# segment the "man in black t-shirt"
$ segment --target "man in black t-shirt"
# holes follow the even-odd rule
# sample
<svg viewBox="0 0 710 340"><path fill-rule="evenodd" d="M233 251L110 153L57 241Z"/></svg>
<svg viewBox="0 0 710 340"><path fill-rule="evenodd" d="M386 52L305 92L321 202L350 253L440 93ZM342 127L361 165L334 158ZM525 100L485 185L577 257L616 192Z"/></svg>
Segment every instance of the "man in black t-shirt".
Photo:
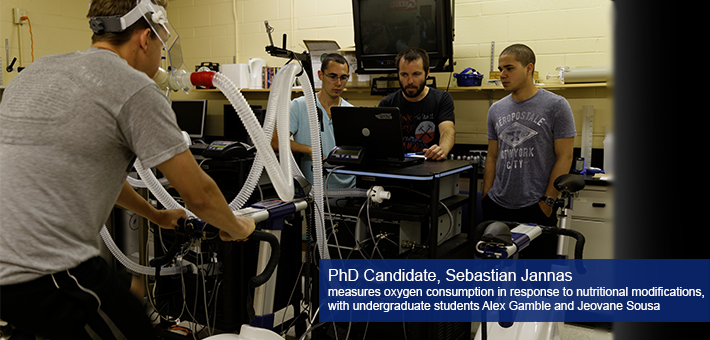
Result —
<svg viewBox="0 0 710 340"><path fill-rule="evenodd" d="M425 152L424 156L429 160L445 160L447 155L455 143L455 127L454 104L451 95L447 92L426 86L426 82L429 72L429 60L426 51L418 48L410 48L399 53L396 59L397 68L401 89L382 99L378 107L396 107L400 108L403 140L406 152Z"/></svg>

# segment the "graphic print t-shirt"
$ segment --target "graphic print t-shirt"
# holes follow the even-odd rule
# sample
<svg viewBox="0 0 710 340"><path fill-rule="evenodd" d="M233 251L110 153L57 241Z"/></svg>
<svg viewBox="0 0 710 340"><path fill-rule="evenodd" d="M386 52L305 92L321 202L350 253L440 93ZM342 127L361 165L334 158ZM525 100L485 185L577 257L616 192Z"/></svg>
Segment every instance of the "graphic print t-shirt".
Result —
<svg viewBox="0 0 710 340"><path fill-rule="evenodd" d="M520 102L513 100L510 94L491 106L488 116L487 139L498 140L498 156L494 183L488 194L493 201L502 206L511 209L523 208L537 203L544 194L556 159L553 140L576 136L574 118L569 104L565 98L545 90L541 88L533 97Z"/></svg>
<svg viewBox="0 0 710 340"><path fill-rule="evenodd" d="M439 144L440 135L438 129L438 125L444 121L455 121L453 99L449 93L438 89L430 88L426 97L420 101L413 103L406 100L403 95L401 89L393 93L382 99L378 106L381 107L398 107L400 110L400 117L402 130L403 142L405 148L405 152L419 152L435 144Z"/></svg>

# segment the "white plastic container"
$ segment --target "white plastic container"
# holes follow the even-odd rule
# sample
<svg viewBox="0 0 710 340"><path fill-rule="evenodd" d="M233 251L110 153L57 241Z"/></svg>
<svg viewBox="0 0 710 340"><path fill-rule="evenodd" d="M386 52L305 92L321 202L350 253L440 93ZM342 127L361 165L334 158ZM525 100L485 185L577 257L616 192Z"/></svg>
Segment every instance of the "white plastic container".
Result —
<svg viewBox="0 0 710 340"><path fill-rule="evenodd" d="M251 87L250 86L251 79L250 81L249 64L226 64L221 66L221 72L229 78L235 85L239 89Z"/></svg>

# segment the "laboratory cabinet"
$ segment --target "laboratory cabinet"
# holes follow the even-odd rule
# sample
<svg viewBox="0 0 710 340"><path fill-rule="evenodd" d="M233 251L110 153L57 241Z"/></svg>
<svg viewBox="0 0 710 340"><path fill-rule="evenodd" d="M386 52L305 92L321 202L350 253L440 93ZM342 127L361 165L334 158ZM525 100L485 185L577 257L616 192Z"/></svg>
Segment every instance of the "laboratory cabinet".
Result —
<svg viewBox="0 0 710 340"><path fill-rule="evenodd" d="M585 244L583 256L587 259L614 259L613 251L614 247L613 234L613 187L607 183L600 183L597 185L588 181L584 189L578 192L574 197L571 224L570 229L581 232L585 238ZM574 252L574 240L569 240L567 247L567 254L571 259Z"/></svg>

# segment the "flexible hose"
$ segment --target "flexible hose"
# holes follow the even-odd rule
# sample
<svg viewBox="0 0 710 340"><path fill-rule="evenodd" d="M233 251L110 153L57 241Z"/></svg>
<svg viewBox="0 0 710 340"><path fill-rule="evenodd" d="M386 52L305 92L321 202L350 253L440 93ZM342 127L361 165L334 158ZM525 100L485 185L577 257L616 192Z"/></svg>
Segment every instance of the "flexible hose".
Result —
<svg viewBox="0 0 710 340"><path fill-rule="evenodd" d="M125 266L129 270L135 273L154 276L156 271L155 267L142 266L136 263L123 254L123 253L115 243L111 237L110 233L104 224L100 232L100 235L109 250L119 262ZM183 266L181 267L172 267L162 268L160 274L161 276L166 275L172 275L179 274L186 271L190 266Z"/></svg>
<svg viewBox="0 0 710 340"><path fill-rule="evenodd" d="M280 102L280 98L286 97L290 101L290 95L286 95L291 89L291 79L279 76L281 70L277 74L277 78L273 81L267 105L267 109L263 127L263 132L265 136L272 136L274 129L277 116L277 112L288 111L285 109L279 109L278 103ZM259 180L264 167L264 162L260 153L257 153L253 163L252 167L242 188L238 194L229 205L232 210L236 210L241 209L250 197ZM304 177L291 152L280 152L287 154L291 160L291 166L299 176ZM240 100L236 95L232 99L225 93L230 102ZM243 109L251 109L248 105ZM284 144L280 144L280 148ZM290 151L290 143L288 147ZM288 128L284 131L289 131Z"/></svg>
<svg viewBox="0 0 710 340"><path fill-rule="evenodd" d="M130 185L135 188L147 188L147 186L143 180L134 178L130 176L127 176L126 180L129 184Z"/></svg>
<svg viewBox="0 0 710 340"><path fill-rule="evenodd" d="M129 184L130 185L135 188L147 188L147 186L143 180L131 177L132 176L127 176L126 180ZM166 178L160 178L162 179L158 179L158 180L162 186L165 186L169 184L169 183Z"/></svg>
<svg viewBox="0 0 710 340"><path fill-rule="evenodd" d="M281 152L281 171L278 171L278 164L274 151L271 147L271 136L265 134L256 117L247 102L233 83L227 77L220 73L215 73L212 82L216 88L220 89L230 102L240 117L259 154L264 157L265 166L270 179L280 199L290 202L293 198L294 190L291 163L287 158L286 152ZM285 120L285 131L280 131L279 136L286 134L285 140L279 140L281 150L290 150L290 144L288 136L288 110L278 110L284 105L284 100L288 106L289 97L279 96L286 99L279 99L275 108L267 107L267 116L269 110L275 109L280 111L279 121ZM288 64L277 73L275 80L280 85L283 81L284 75L288 74L293 80L293 76L301 68L295 64ZM278 89L274 93L279 93Z"/></svg>
<svg viewBox="0 0 710 340"><path fill-rule="evenodd" d="M322 259L330 259L327 246L324 218L323 199L324 195L323 172L320 127L316 111L316 99L307 74L304 71L299 77L303 89L309 120L309 126L311 134L311 140L313 167L313 191L314 203L316 207L316 239L320 255Z"/></svg>
<svg viewBox="0 0 710 340"><path fill-rule="evenodd" d="M293 168L296 164L291 152L280 152L280 163L276 161L276 156L270 145L270 137L273 133L273 124L276 119L276 114L280 113L279 120L279 146L281 150L290 150L289 125L289 118L290 96L281 95L281 89L287 88L290 93L290 86L295 76L302 69L296 64L288 64L277 73L269 99L266 118L263 130L247 102L233 83L223 74L215 72L211 74L211 83L222 92L232 105L245 126L257 149L257 155L247 180L239 194L229 206L234 210L241 208L253 191L261 174L264 166L281 200L288 201L293 199L294 190L293 181ZM148 169L144 169L137 159L134 165L146 186L164 206L172 208L182 208L167 192ZM282 171L277 171L279 163ZM302 175L299 168L298 174Z"/></svg>
<svg viewBox="0 0 710 340"><path fill-rule="evenodd" d="M139 159L135 159L134 166L139 175L151 192L166 209L183 209L187 213L188 217L195 217L195 215L190 211L176 202L175 200L160 183L150 169L145 169Z"/></svg>
<svg viewBox="0 0 710 340"><path fill-rule="evenodd" d="M193 83L202 82L209 82L223 93L235 109L255 145L257 152L253 165L246 182L235 199L229 204L233 211L241 208L251 195L265 167L280 200L291 201L294 195L293 170L294 165L298 174L302 175L291 152L284 152L290 149L289 122L290 96L281 93L290 93L295 75L300 72L299 80L303 84L307 84L303 88L311 133L313 168L315 174L323 173L323 162L320 139L320 131L316 108L315 96L308 77L298 64L287 64L276 74L269 97L265 122L262 128L247 101L231 80L219 72L195 72L189 77ZM189 217L196 217L193 213L176 202L150 170L144 168L140 160L136 159L134 166L144 184L165 208L172 209L184 209ZM329 259L325 237L325 229L323 203L323 176L314 176L313 195L318 214L316 219L316 238L321 258ZM273 133L274 121L278 121L279 149L283 151L279 153L280 164L277 160L270 143ZM104 243L113 243L109 236L109 241Z"/></svg>
<svg viewBox="0 0 710 340"><path fill-rule="evenodd" d="M367 197L368 189L354 188L344 188L340 189L327 189L327 194L328 198L356 197Z"/></svg>
<svg viewBox="0 0 710 340"><path fill-rule="evenodd" d="M261 162L264 162L270 178L280 198L285 201L292 201L294 192L292 168L295 164L290 148L289 123L290 96L281 93L289 93L295 75L302 70L299 64L288 64L277 73L273 83L267 106L266 118L262 129L247 102L233 83L225 76L219 73L215 73L211 83L223 92L241 118L257 149L257 155L244 187L230 205L233 209L241 207L251 194L258 178L255 174L261 174ZM306 84L303 88L310 125L313 163L314 174L322 173L322 157L319 122L317 116L315 97L313 90L309 85L310 80L304 71L299 77L301 84ZM313 191L314 201L317 207L316 230L317 241L321 258L329 258L325 236L325 231L323 201L323 181L322 176L314 176ZM278 118L279 155L281 162L281 171L277 171L277 164L275 154L270 144L276 114L279 114Z"/></svg>

